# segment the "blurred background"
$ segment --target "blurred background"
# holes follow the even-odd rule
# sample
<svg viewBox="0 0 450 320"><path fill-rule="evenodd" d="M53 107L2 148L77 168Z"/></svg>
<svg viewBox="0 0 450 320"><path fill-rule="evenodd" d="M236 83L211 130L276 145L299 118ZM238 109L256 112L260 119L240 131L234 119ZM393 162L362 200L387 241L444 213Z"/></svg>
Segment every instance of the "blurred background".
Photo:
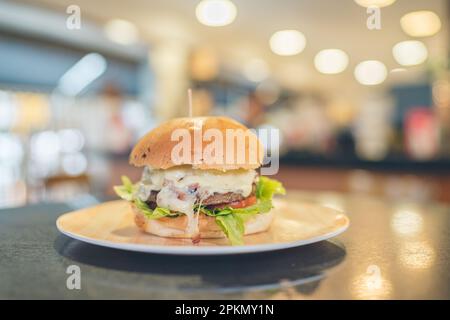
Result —
<svg viewBox="0 0 450 320"><path fill-rule="evenodd" d="M126 1L86 0L23 0L17 1L0 1L0 207L22 206L30 203L112 196L112 185L119 183L122 173L138 180L141 170L128 165L127 156L139 137L165 119L188 115L187 88L193 88L193 115L228 115L254 128L278 128L280 132L281 167L277 177L288 187L303 190L369 194L391 199L450 202L450 141L449 2L444 0L280 0L130 0ZM331 195L323 202L339 207Z"/></svg>

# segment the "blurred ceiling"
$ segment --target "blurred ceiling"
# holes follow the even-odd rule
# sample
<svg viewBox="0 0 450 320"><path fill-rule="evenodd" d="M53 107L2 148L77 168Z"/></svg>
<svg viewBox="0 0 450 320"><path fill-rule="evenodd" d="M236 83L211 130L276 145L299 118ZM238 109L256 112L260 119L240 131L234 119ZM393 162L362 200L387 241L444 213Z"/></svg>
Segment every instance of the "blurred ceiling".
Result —
<svg viewBox="0 0 450 320"><path fill-rule="evenodd" d="M315 83L322 86L353 77L353 68L363 60L381 59L390 70L399 67L392 56L392 46L398 42L410 38L400 28L400 18L408 12L427 9L436 12L440 17L443 24L441 31L435 36L422 39L428 47L431 55L446 55L448 43L448 20L445 0L398 0L392 5L381 9L382 30L370 30L366 26L367 13L365 8L358 5L352 0L333 1L329 0L233 0L238 9L237 18L232 24L224 27L210 27L200 24L195 17L195 7L199 0L133 0L121 1L99 0L35 0L22 2L44 7L64 13L67 6L75 4L80 6L83 18L88 18L102 24L113 18L121 18L133 22L139 29L142 40L156 46L160 41L172 41L183 42L189 45L207 45L212 47L231 65L237 65L252 58L264 58L279 77L291 77L290 81L299 85ZM278 56L271 52L268 41L272 33L282 29L297 29L305 34L307 41L306 49L299 55L288 57ZM315 69L312 62L316 53L325 48L338 48L347 52L350 57L349 67L343 74L331 76L320 75ZM420 67L415 67L420 75Z"/></svg>

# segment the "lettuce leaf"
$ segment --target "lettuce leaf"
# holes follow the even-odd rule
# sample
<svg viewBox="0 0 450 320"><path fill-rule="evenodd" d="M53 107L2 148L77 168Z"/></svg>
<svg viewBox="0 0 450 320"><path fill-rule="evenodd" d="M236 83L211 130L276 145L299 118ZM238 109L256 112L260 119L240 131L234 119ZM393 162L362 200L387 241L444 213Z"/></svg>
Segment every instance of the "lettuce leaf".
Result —
<svg viewBox="0 0 450 320"><path fill-rule="evenodd" d="M200 211L205 214L214 217L227 215L231 214L254 215L252 214L264 213L268 212L272 208L272 204L271 200L260 200L256 204L243 208L230 208L232 207L218 208L211 209L204 207L200 207Z"/></svg>
<svg viewBox="0 0 450 320"><path fill-rule="evenodd" d="M258 199L265 200L271 200L272 198L275 194L279 194L284 195L286 192L280 181L275 180L264 176L260 176L259 179L257 186L256 192L256 196Z"/></svg>
<svg viewBox="0 0 450 320"><path fill-rule="evenodd" d="M240 245L244 244L243 240L244 232L245 232L244 223L243 219L237 214L228 214L226 215L222 215L216 216L215 220L216 222L230 241L232 245Z"/></svg>
<svg viewBox="0 0 450 320"><path fill-rule="evenodd" d="M133 184L129 178L125 176L121 177L122 182L122 186L114 186L113 188L117 195L121 198L128 201L133 201L134 194L137 187L135 184Z"/></svg>
<svg viewBox="0 0 450 320"><path fill-rule="evenodd" d="M114 186L114 190L119 197L123 199L134 203L137 208L149 219L157 219L168 216L174 217L179 215L176 213L172 213L169 209L158 207L153 210L143 201L136 197L134 195L137 188L137 184L133 184L129 178L123 175L121 178L123 184L120 186Z"/></svg>
<svg viewBox="0 0 450 320"><path fill-rule="evenodd" d="M157 207L153 210L143 201L137 198L132 201L138 209L149 219L158 219L164 217L175 217L179 215L179 214L171 212L168 208Z"/></svg>

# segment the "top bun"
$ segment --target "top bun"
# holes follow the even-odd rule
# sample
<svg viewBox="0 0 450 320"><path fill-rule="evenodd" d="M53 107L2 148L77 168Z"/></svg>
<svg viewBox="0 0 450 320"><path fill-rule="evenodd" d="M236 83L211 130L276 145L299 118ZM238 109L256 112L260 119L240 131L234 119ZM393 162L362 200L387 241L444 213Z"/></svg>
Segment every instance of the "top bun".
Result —
<svg viewBox="0 0 450 320"><path fill-rule="evenodd" d="M224 171L242 169L246 170L255 169L261 166L264 154L262 145L256 135L245 126L238 122L227 117L192 117L190 118L176 118L165 122L141 138L133 149L130 156L130 164L138 167L147 166L157 169L166 169L181 165L190 165L195 169L207 170L212 169ZM215 142L217 133L221 133L224 142L219 145ZM231 138L226 139L227 129L232 129L231 133L238 133ZM232 143L234 146L234 157L230 156ZM210 136L204 137L208 129L216 129L210 131ZM176 147L174 151L175 156L172 156L172 150ZM194 144L194 140L201 140ZM217 152L213 146L217 146ZM185 129L179 131L176 129Z"/></svg>

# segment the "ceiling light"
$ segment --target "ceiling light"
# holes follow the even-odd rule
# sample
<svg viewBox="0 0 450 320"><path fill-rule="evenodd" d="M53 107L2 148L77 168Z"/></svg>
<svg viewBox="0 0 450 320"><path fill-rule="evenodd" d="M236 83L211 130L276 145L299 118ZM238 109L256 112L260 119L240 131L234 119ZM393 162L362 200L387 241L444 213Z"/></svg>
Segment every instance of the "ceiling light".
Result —
<svg viewBox="0 0 450 320"><path fill-rule="evenodd" d="M411 36L416 37L424 37L433 35L437 33L441 28L441 22L439 16L435 13L431 11L414 11L416 12L411 12L403 16L400 21L401 26L405 33Z"/></svg>
<svg viewBox="0 0 450 320"><path fill-rule="evenodd" d="M347 68L349 61L348 55L344 51L337 49L327 49L321 51L315 56L314 63L317 70L322 73L327 74L337 74L343 72Z"/></svg>
<svg viewBox="0 0 450 320"><path fill-rule="evenodd" d="M58 89L63 93L67 95L74 96L78 95L81 92L90 84L99 77L106 71L107 65L106 59L101 55L97 53L89 53L82 58L71 67L60 79L58 83Z"/></svg>
<svg viewBox="0 0 450 320"><path fill-rule="evenodd" d="M381 62L376 60L367 60L369 61L364 61L357 65L354 72L354 75L358 82L364 85L376 85L382 83L386 79L387 75L387 69L385 65Z"/></svg>
<svg viewBox="0 0 450 320"><path fill-rule="evenodd" d="M425 45L421 41L413 40L408 40L410 41L405 41L397 43L393 48L393 55L396 61L401 65L406 66L410 66L417 65L423 63L427 59L428 55L428 51Z"/></svg>
<svg viewBox="0 0 450 320"><path fill-rule="evenodd" d="M296 30L282 30L274 33L270 39L270 46L273 52L279 55L285 56L289 56L298 54L303 51L306 45L306 40L304 35L300 32Z"/></svg>
<svg viewBox="0 0 450 320"><path fill-rule="evenodd" d="M237 9L233 2L226 0L203 0L196 6L196 16L200 23L204 24L204 25L216 27L223 26L230 24L235 20L237 13Z"/></svg>
<svg viewBox="0 0 450 320"><path fill-rule="evenodd" d="M394 68L390 70L390 73L400 73L405 72L408 70L404 68Z"/></svg>
<svg viewBox="0 0 450 320"><path fill-rule="evenodd" d="M397 0L355 0L355 2L361 6L366 7L371 7L373 6L382 8L380 7L383 7L388 6L394 3Z"/></svg>
<svg viewBox="0 0 450 320"><path fill-rule="evenodd" d="M104 31L109 39L117 43L124 45L128 45L133 44L137 42L139 37L137 28L134 24L128 21L121 19L114 19L109 21L108 21L104 27Z"/></svg>

